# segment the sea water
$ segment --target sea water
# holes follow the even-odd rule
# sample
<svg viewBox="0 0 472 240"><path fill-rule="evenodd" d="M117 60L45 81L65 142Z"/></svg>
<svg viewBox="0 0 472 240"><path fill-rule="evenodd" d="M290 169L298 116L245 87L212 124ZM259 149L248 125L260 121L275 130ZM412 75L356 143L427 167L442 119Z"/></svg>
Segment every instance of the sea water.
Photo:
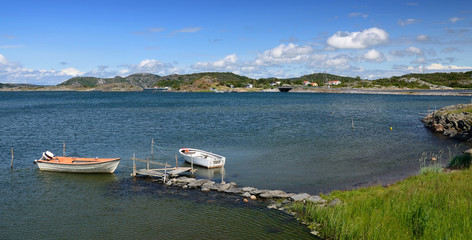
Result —
<svg viewBox="0 0 472 240"><path fill-rule="evenodd" d="M51 238L152 238L239 239L246 238L275 239L312 238L307 228L285 213L267 209L265 203L257 201L245 203L237 196L169 188L145 178L132 178L132 156L149 159L152 146L153 160L174 165L178 149L182 147L197 148L227 156L226 168L209 170L198 167L196 177L236 183L261 189L278 189L290 192L325 193L337 189L347 189L374 184L387 184L417 173L423 153L441 153L446 164L447 157L471 146L433 133L426 129L420 120L427 112L448 105L470 102L470 97L454 96L424 96L300 93L165 93L142 92L118 93L84 92L0 92L0 239ZM97 157L120 157L122 161L114 174L95 175L42 172L32 162L47 150L62 156L64 143L66 156ZM12 147L14 151L13 171L10 167ZM178 165L188 165L179 156ZM138 167L144 168L146 164L138 163ZM150 146L153 138L156 145Z"/></svg>

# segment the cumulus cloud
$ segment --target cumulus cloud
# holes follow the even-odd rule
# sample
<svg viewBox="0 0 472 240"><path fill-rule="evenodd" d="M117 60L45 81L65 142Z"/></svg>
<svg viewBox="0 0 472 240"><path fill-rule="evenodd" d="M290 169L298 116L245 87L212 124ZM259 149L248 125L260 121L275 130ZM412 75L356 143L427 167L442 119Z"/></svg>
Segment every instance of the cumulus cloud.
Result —
<svg viewBox="0 0 472 240"><path fill-rule="evenodd" d="M409 25L412 24L417 23L420 21L417 19L404 19L406 20L399 19L398 21L398 25L403 26Z"/></svg>
<svg viewBox="0 0 472 240"><path fill-rule="evenodd" d="M25 68L19 64L10 62L4 56L0 54L0 78L2 81L14 83L24 83L47 84L56 84L67 79L68 78L83 75L84 73L72 67L63 69L59 71L53 70L33 70Z"/></svg>
<svg viewBox="0 0 472 240"><path fill-rule="evenodd" d="M472 70L472 67L468 66L464 66L448 65L444 65L437 63L433 63L425 67L425 69L430 70L444 71L445 70Z"/></svg>
<svg viewBox="0 0 472 240"><path fill-rule="evenodd" d="M59 72L58 73L59 76L69 76L74 77L79 76L84 74L84 72L82 72L76 69L71 67L72 68L67 68L62 70Z"/></svg>
<svg viewBox="0 0 472 240"><path fill-rule="evenodd" d="M368 47L377 45L385 43L388 41L389 35L385 30L378 28L374 27L358 32L344 32L340 31L336 33L327 40L327 44L333 47L341 49L364 49Z"/></svg>
<svg viewBox="0 0 472 240"><path fill-rule="evenodd" d="M463 19L464 18L455 17L451 17L453 18L449 18L449 20L451 23L455 23Z"/></svg>
<svg viewBox="0 0 472 240"><path fill-rule="evenodd" d="M383 62L385 61L385 57L383 53L374 49L371 49L363 55L363 59L369 62Z"/></svg>
<svg viewBox="0 0 472 240"><path fill-rule="evenodd" d="M258 55L255 61L255 65L268 65L281 64L300 63L304 62L308 60L309 56L314 50L309 46L300 46L296 44L291 43L287 45L281 44L274 48L265 51L261 54Z"/></svg>
<svg viewBox="0 0 472 240"><path fill-rule="evenodd" d="M422 34L420 35L418 35L416 39L417 41L422 42L427 42L431 40L429 36Z"/></svg>
<svg viewBox="0 0 472 240"><path fill-rule="evenodd" d="M195 69L208 70L226 70L230 71L236 69L237 61L237 56L236 54L232 54L226 56L222 59L212 62L198 62L194 65L191 67Z"/></svg>

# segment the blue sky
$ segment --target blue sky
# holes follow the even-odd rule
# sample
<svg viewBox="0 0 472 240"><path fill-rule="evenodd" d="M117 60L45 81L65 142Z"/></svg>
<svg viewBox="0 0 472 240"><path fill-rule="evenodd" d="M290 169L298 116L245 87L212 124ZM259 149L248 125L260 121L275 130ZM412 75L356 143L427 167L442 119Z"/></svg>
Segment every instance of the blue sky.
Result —
<svg viewBox="0 0 472 240"><path fill-rule="evenodd" d="M211 71L230 72L254 78L269 77L294 77L320 72L370 79L402 75L413 72L444 72L472 70L472 2L468 1L313 1L146 1L141 0L127 1L27 1L2 1L0 9L0 83L19 83L56 84L76 76L113 77L145 72L161 75L182 74Z"/></svg>

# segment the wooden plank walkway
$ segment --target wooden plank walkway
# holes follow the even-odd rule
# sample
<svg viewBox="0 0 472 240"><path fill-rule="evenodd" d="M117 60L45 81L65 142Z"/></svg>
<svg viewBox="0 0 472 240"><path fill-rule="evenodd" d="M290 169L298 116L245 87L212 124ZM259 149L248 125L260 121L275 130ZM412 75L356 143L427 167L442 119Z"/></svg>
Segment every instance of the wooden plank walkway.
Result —
<svg viewBox="0 0 472 240"><path fill-rule="evenodd" d="M180 167L176 168L174 167L175 168L159 169L142 169L136 170L136 174L149 176L158 177L164 177L165 174L172 175L178 175L182 173L191 171L191 168L189 167Z"/></svg>

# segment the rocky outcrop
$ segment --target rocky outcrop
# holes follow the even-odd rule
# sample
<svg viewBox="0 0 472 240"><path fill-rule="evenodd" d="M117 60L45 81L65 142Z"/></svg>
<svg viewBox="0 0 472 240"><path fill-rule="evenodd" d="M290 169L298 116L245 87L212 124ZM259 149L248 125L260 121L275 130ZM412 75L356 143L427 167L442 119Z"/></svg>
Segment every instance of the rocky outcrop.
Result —
<svg viewBox="0 0 472 240"><path fill-rule="evenodd" d="M451 138L472 142L472 104L460 104L456 105L444 107L428 115L424 118L422 120L426 127L436 132L442 133L442 134Z"/></svg>

